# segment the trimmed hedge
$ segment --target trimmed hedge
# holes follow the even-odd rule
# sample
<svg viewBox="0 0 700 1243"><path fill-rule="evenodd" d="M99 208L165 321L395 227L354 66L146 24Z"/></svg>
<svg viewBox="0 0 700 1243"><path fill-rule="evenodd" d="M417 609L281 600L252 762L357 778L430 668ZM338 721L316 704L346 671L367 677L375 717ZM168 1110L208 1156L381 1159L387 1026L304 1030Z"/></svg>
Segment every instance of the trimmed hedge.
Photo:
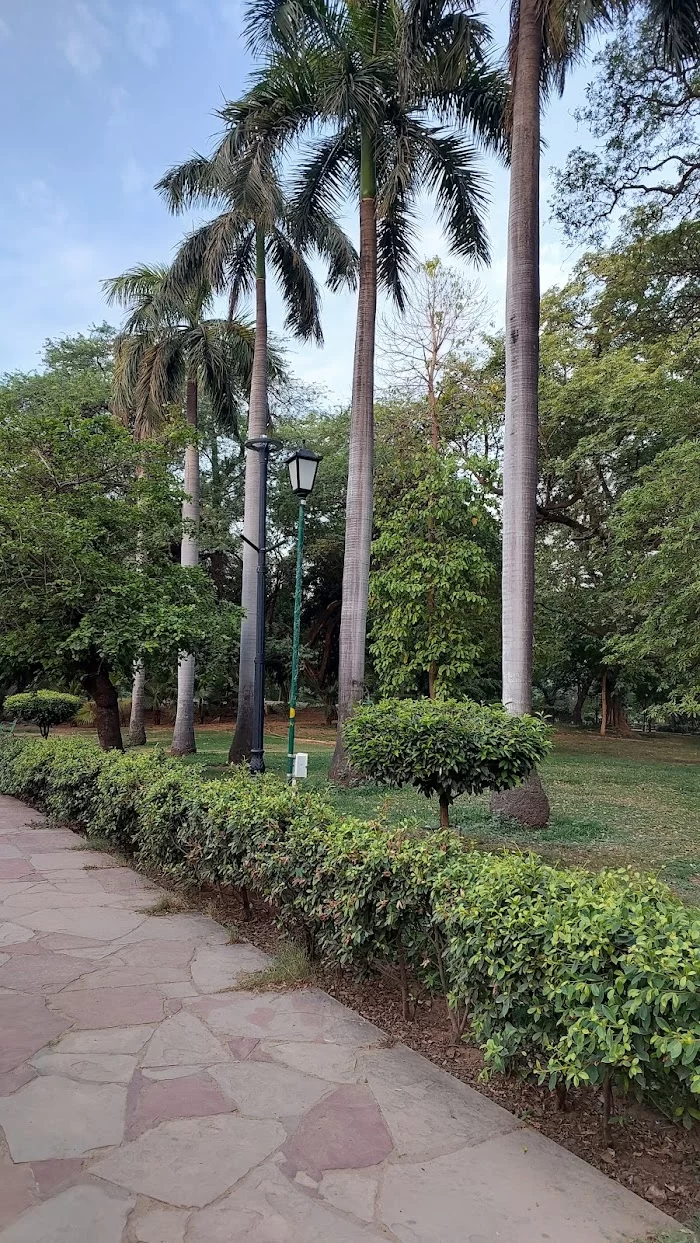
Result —
<svg viewBox="0 0 700 1243"><path fill-rule="evenodd" d="M419 700L385 699L375 704L357 706L343 727L344 742L353 768L366 777L393 786L413 785L429 798L436 793L439 797L442 826L448 826L450 805L459 795L504 790L525 779L551 748L549 727L539 718L509 714L501 707L489 707L466 700Z"/></svg>
<svg viewBox="0 0 700 1243"><path fill-rule="evenodd" d="M52 726L64 724L72 720L81 707L82 701L79 697L66 693L48 690L39 690L14 694L6 698L4 704L4 715L26 722L35 723L38 727L43 738L47 738Z"/></svg>
<svg viewBox="0 0 700 1243"><path fill-rule="evenodd" d="M424 833L409 825L390 830L379 824L339 818L322 796L296 790L269 776L254 779L240 769L224 780L207 781L200 772L158 752L104 753L87 740L6 739L0 741L0 789L109 839L143 865L192 882L247 886L274 903L282 917L303 928L324 960L369 971L381 961L411 972L428 990L446 994L455 1031L460 1034L466 1023L485 1052L487 1070L518 1069L549 1085L609 1084L634 1092L688 1125L700 1115L700 923L661 883L626 870L597 873L551 867L535 856L474 851L453 831Z"/></svg>

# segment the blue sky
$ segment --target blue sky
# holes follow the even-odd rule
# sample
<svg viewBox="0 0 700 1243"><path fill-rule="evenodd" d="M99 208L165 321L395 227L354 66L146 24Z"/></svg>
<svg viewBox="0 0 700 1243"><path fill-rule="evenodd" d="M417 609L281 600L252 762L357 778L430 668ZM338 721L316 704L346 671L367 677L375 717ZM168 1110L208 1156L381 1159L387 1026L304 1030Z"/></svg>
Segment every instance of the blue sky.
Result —
<svg viewBox="0 0 700 1243"><path fill-rule="evenodd" d="M167 262L183 231L183 220L170 217L152 187L164 170L196 149L207 150L218 128L215 109L242 90L250 65L240 34L240 0L21 0L0 0L0 109L5 120L0 154L4 173L0 209L0 371L36 367L44 338L84 330L93 322L118 321L118 314L105 307L99 281L139 261ZM543 287L563 281L577 255L547 220L550 166L562 163L569 148L584 140L572 117L590 70L583 66L574 73L563 100L550 105L544 124L542 266ZM349 392L352 358L354 303L352 295L324 295L324 350L292 344L289 362L302 380L325 386L334 399L345 401ZM493 306L494 323L503 321L508 176L492 160L484 160L491 179L490 227L493 262L480 276ZM421 221L419 246L424 255L447 254L428 202ZM506 5L489 0L483 12L501 38L506 28ZM281 307L271 296L271 327L281 333Z"/></svg>

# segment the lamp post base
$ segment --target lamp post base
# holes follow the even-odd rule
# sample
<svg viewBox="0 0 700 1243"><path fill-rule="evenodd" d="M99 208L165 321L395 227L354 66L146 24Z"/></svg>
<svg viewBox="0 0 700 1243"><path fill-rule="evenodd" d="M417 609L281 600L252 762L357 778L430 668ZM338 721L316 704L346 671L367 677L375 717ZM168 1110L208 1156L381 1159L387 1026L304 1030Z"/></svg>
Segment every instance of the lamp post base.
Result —
<svg viewBox="0 0 700 1243"><path fill-rule="evenodd" d="M265 771L264 752L257 750L253 750L251 753L249 768L251 775L256 775L263 774Z"/></svg>

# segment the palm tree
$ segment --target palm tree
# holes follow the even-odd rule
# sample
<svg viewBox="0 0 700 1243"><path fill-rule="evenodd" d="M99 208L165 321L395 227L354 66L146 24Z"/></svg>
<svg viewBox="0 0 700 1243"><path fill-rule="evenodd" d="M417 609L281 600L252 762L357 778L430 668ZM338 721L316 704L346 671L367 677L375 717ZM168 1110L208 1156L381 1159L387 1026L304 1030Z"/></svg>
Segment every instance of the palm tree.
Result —
<svg viewBox="0 0 700 1243"><path fill-rule="evenodd" d="M402 309L404 277L413 260L412 234L413 212L418 195L432 189L452 248L465 257L484 261L488 250L482 219L486 198L474 140L501 150L506 92L502 76L487 66L484 55L485 27L454 0L255 0L248 8L247 29L251 49L268 57L257 81L241 102L229 106L223 114L239 134L263 134L283 148L308 137L313 144L298 173L290 204L302 237L305 221L320 210L336 210L350 187L359 201L360 267L353 378L340 645L338 736L331 772L340 780L346 771L341 724L364 693L366 624L373 502L373 452L374 358L378 285L383 285Z"/></svg>
<svg viewBox="0 0 700 1243"><path fill-rule="evenodd" d="M174 285L169 267L140 265L103 284L109 302L127 307L127 318L117 342L115 400L118 408L131 411L136 436L152 434L162 423L169 406L184 402L187 423L191 433L185 452L183 515L181 563L185 568L199 564L199 455L197 436L199 391L203 389L210 399L215 419L229 428L237 426L238 413L251 377L255 339L251 325L243 320L211 318L212 288L202 281L185 288ZM194 719L194 656L183 653L178 663L177 706L171 753L179 755L195 752ZM141 663L135 667L130 735L137 743L146 739L143 727L143 687L145 672Z"/></svg>
<svg viewBox="0 0 700 1243"><path fill-rule="evenodd" d="M552 87L562 91L568 67L580 55L591 32L611 22L613 11L625 7L609 0L513 0L511 15L510 63L511 75L511 163L508 238L506 308L506 408L503 473L502 696L505 707L513 714L532 710L532 673L534 626L535 511L537 480L539 331L539 231L540 121L543 98ZM661 49L668 62L677 66L700 50L700 11L695 0L648 0L648 10L658 29ZM542 824L548 820L549 807L538 777L532 774L529 815L537 813ZM496 797L499 810L517 818L523 797L517 789Z"/></svg>
<svg viewBox="0 0 700 1243"><path fill-rule="evenodd" d="M321 343L319 292L306 255L314 250L327 262L329 287L336 288L345 281L354 286L357 256L347 237L327 213L321 210L307 224L301 245L295 222L288 209L279 180L278 155L264 142L248 137L242 144L231 131L225 134L210 158L198 156L170 170L158 184L173 212L197 203L217 203L223 211L187 238L172 268L172 280L182 289L201 279L214 289L228 292L232 315L242 297L255 290L255 347L250 395L248 438L258 438L266 433L269 419L268 391L267 264L276 274L287 309L286 327L299 337ZM242 610L237 720L228 760L236 764L250 755L252 742L257 603L256 594L257 560L254 550L261 480L259 454L249 449L245 469Z"/></svg>

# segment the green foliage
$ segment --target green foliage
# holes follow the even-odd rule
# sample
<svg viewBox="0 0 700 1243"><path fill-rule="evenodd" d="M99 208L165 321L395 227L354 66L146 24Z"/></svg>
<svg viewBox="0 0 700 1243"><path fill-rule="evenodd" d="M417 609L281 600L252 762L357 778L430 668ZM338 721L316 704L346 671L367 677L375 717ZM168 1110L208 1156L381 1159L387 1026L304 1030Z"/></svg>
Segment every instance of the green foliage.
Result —
<svg viewBox="0 0 700 1243"><path fill-rule="evenodd" d="M463 464L457 455L424 450L403 458L404 466L394 457L393 478L379 498L376 521L377 533L373 546L374 569L370 581L371 653L382 692L389 695L420 694L430 688L440 698L460 692L481 654L485 634L484 615L489 605L488 590L494 579L494 563L498 546L496 524L463 471Z"/></svg>
<svg viewBox="0 0 700 1243"><path fill-rule="evenodd" d="M471 1032L485 1051L487 1071L516 1069L553 1088L559 1083L597 1085L609 1077L619 1091L632 1091L688 1125L700 1114L700 923L661 883L625 869L591 874L549 866L533 855L480 853L451 831L425 834L405 825L392 828L338 817L321 797L296 790L273 778L255 779L238 769L229 780L207 781L198 769L158 754L106 754L85 740L6 739L0 742L0 789L83 826L88 832L134 854L143 864L190 882L248 886L270 901L287 923L304 932L324 960L369 972L378 963L405 964L429 991L445 993L453 1015L470 1013Z"/></svg>
<svg viewBox="0 0 700 1243"><path fill-rule="evenodd" d="M377 704L357 707L344 727L344 740L353 769L374 780L394 786L414 785L427 797L437 793L442 806L447 807L461 794L506 789L524 779L549 750L549 730L543 722L531 717L509 715L502 709L482 706L468 701L385 700Z"/></svg>
<svg viewBox="0 0 700 1243"><path fill-rule="evenodd" d="M185 570L173 563L169 550L180 534L180 489L173 470L180 457L182 436L176 428L164 441L135 443L128 431L110 413L79 402L79 388L84 385L86 402L92 399L95 380L90 371L60 371L43 377L14 377L0 387L0 664L12 674L83 682L89 690L89 677L101 670L130 683L134 661L144 659L150 668L161 662L174 668L182 650L202 656L234 639L238 624L238 610L219 605L214 587L200 568Z"/></svg>
<svg viewBox="0 0 700 1243"><path fill-rule="evenodd" d="M635 627L612 644L619 660L631 666L655 670L660 687L688 708L700 695L700 442L679 444L656 459L654 466L640 472L638 483L625 494L614 523L616 572L624 587L625 602L633 613Z"/></svg>
<svg viewBox="0 0 700 1243"><path fill-rule="evenodd" d="M564 168L555 173L555 213L568 237L580 244L583 236L600 242L611 225L620 222L620 209L640 209L659 218L689 219L696 214L700 160L699 106L694 54L689 58L687 71L673 73L658 52L658 17L645 15L642 21L623 9L615 37L608 41L594 59L597 73L586 89L586 103L574 116L596 140L594 150L573 149L569 154ZM623 216L622 233L630 221ZM683 4L676 11L685 18Z"/></svg>
<svg viewBox="0 0 700 1243"><path fill-rule="evenodd" d="M82 705L79 697L61 692L46 690L38 690L8 696L4 702L4 712L7 717L36 724L43 738L48 737L51 727L66 723L73 719Z"/></svg>

